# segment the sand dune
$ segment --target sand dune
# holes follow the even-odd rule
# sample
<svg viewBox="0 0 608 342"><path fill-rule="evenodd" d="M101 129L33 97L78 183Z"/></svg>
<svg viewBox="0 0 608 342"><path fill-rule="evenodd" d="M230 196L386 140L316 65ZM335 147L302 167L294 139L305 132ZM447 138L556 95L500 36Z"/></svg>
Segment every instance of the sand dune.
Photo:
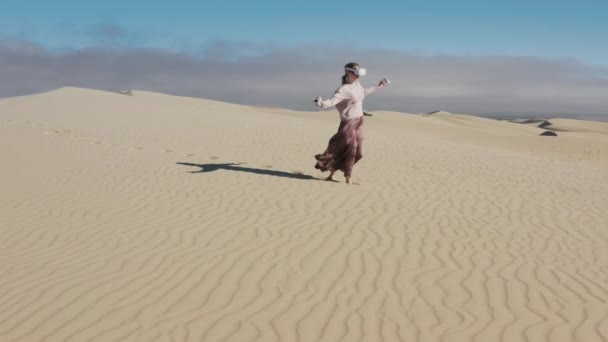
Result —
<svg viewBox="0 0 608 342"><path fill-rule="evenodd" d="M605 124L557 119L554 125L567 128L556 137L540 137L541 128L462 115L443 113L426 116L377 111L367 120L364 159L355 167L355 186L318 180L313 155L322 151L339 123L336 111L304 112L245 106L133 90L131 96L77 88L64 88L44 94L0 100L0 295L0 341L510 341L607 341L608 335L608 135Z"/></svg>
<svg viewBox="0 0 608 342"><path fill-rule="evenodd" d="M571 119L556 119L558 118L549 120L551 125L547 127L558 131L579 132L587 132L603 134L608 134L608 122L596 122L579 120Z"/></svg>

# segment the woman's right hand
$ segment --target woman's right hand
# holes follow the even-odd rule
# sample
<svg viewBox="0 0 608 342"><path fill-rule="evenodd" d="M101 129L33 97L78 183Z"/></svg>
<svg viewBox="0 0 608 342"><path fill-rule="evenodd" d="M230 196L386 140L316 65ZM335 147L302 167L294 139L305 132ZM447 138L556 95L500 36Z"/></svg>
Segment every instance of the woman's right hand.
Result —
<svg viewBox="0 0 608 342"><path fill-rule="evenodd" d="M314 102L317 107L321 108L322 107L321 100L322 102L322 98L318 96L318 97L315 98Z"/></svg>

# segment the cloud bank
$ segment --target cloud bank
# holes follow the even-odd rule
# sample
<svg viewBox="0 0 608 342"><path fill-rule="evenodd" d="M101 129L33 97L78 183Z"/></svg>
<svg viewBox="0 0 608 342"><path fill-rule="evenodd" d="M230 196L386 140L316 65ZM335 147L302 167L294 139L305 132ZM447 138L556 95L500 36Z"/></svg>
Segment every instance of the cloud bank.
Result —
<svg viewBox="0 0 608 342"><path fill-rule="evenodd" d="M492 116L504 115L523 116L566 116L608 121L608 68L587 65L571 60L547 60L525 57L485 56L416 55L397 51L360 49L348 46L332 47L311 45L294 48L282 48L266 44L211 42L198 51L176 52L161 50L123 47L118 48L108 45L57 52L27 41L2 39L0 45L0 97L9 97L43 92L64 86L74 86L114 91L131 88L245 104L271 106L295 109L314 110L311 100L316 96L329 97L339 84L343 65L353 60L368 67L368 75L363 80L363 85L372 86L383 77L390 77L393 85L367 98L365 105L367 110L390 110L415 113L438 110ZM102 26L96 28L96 35L109 40L121 38L126 34L120 27Z"/></svg>

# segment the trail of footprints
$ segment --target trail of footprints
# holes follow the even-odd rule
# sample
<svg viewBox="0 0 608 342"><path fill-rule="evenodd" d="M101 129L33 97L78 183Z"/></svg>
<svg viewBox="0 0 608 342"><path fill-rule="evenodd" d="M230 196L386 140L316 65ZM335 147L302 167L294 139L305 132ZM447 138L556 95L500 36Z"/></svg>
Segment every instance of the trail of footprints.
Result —
<svg viewBox="0 0 608 342"><path fill-rule="evenodd" d="M27 120L22 123L32 128L40 128L44 129L43 134L52 137L64 137L78 142L91 144L92 145L109 145L105 142L102 139L90 136L81 135L70 129L64 128L56 128L44 122L35 122ZM131 151L139 151L144 150L144 146L129 146L113 143L108 146L115 148L122 148ZM197 155L193 153L181 152L180 154L184 157L192 158ZM168 154L173 153L180 153L171 148L166 148L161 151ZM0 124L11 124L15 122L12 120L0 121ZM216 157L215 159L220 159Z"/></svg>
<svg viewBox="0 0 608 342"><path fill-rule="evenodd" d="M27 120L22 123L33 129L40 128L44 129L43 134L47 136L56 137L63 137L71 139L78 142L91 144L92 145L109 145L101 139L94 137L82 135L76 133L70 129L64 128L55 128L48 124L43 122L34 122L30 120ZM195 153L179 152L171 148L165 148L160 152L167 154L177 153L186 158L193 158L197 156ZM144 146L127 146L126 149L130 151L139 151L144 150ZM0 124L11 124L16 123L12 120L8 119L9 120L0 120ZM115 148L125 148L124 145L114 143L109 146ZM265 164L260 166L266 169L273 169L273 165ZM212 156L208 159L215 160L222 159L217 156ZM293 170L294 173L303 174L300 170ZM238 164L246 165L249 163L243 162L238 162Z"/></svg>

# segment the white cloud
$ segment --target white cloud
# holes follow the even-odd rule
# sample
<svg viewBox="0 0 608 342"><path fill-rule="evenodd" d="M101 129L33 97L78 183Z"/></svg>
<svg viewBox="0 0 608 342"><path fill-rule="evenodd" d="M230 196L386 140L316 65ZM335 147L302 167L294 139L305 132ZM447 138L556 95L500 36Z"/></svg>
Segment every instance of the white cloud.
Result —
<svg viewBox="0 0 608 342"><path fill-rule="evenodd" d="M563 114L608 120L608 69L584 64L570 60L547 60L525 57L425 56L385 50L369 50L347 47L304 46L297 48L279 48L269 44L213 42L201 48L199 56L149 49L99 47L57 53L28 42L0 39L0 98L35 93L63 86L76 86L110 90L133 88L221 100L229 102L314 110L310 102L316 95L329 96L338 85L344 63L352 61L360 62L368 68L368 74L362 83L370 85L387 76L394 82L391 86L369 97L365 102L368 110L394 110L408 112L424 112L440 109L456 112L486 115L511 114L550 116ZM110 26L102 35L120 38L125 32Z"/></svg>

